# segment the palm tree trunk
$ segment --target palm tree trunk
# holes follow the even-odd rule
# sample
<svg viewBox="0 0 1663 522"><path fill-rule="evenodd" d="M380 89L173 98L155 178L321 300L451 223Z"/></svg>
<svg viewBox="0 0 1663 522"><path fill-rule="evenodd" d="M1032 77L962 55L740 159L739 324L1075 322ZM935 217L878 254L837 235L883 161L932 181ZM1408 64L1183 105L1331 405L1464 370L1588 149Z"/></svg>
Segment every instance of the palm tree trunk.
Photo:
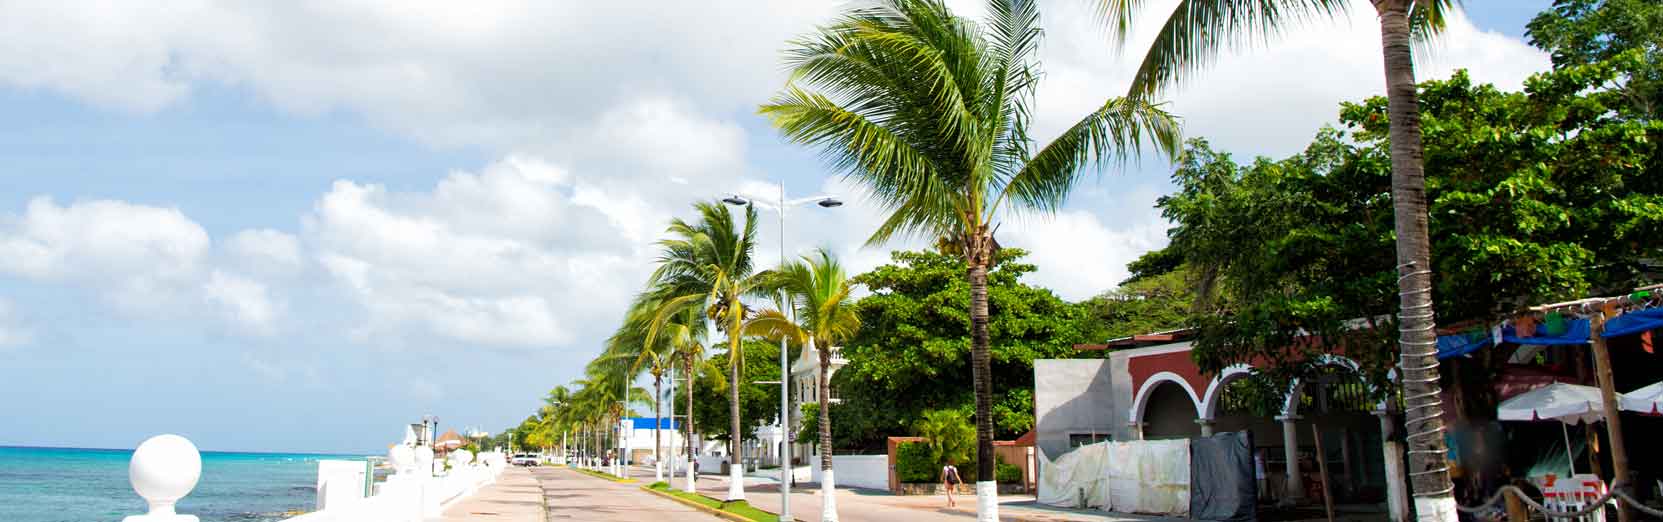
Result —
<svg viewBox="0 0 1663 522"><path fill-rule="evenodd" d="M738 333L740 328L737 313L728 330L730 337L729 366L730 438L730 483L727 501L741 500L745 498L743 487L743 470L741 458L742 439L740 409L740 389L742 385L740 378L740 370L743 360L741 343Z"/></svg>
<svg viewBox="0 0 1663 522"><path fill-rule="evenodd" d="M831 422L829 414L830 405L828 372L831 364L831 346L817 349L819 360L819 371L817 376L818 428L818 436L822 474L822 513L821 522L837 522L839 518L837 512L836 503ZM814 341L811 337L809 348L815 350Z"/></svg>
<svg viewBox="0 0 1663 522"><path fill-rule="evenodd" d="M977 504L978 522L994 522L998 521L997 487L994 481L993 426L991 415L991 376L988 327L989 315L987 288L987 272L992 256L992 235L983 229L966 239L968 274L971 290L971 342L977 440Z"/></svg>
<svg viewBox="0 0 1663 522"><path fill-rule="evenodd" d="M686 473L687 479L684 491L691 493L695 491L695 478L696 452L693 437L695 425L693 410L693 397L695 377L694 368L694 359L692 354L686 354L686 385L685 389L686 399L686 421L685 426L686 432L685 439L687 462Z"/></svg>
<svg viewBox="0 0 1663 522"><path fill-rule="evenodd" d="M662 424L661 412L662 376L660 372L654 371L654 395L653 399L654 407L654 417L655 421L654 430L654 443L653 453L655 472L655 481L662 481L662 457L660 451L662 444L661 430Z"/></svg>
<svg viewBox="0 0 1663 522"><path fill-rule="evenodd" d="M1436 359L1428 214L1422 158L1422 138L1411 47L1411 33L1408 11L1411 0L1374 0L1381 25L1384 63L1387 88L1393 195L1400 296L1400 366L1406 408L1405 417L1410 466L1409 475L1419 519L1453 522L1457 517L1451 484L1444 458L1446 451L1439 401L1438 364Z"/></svg>

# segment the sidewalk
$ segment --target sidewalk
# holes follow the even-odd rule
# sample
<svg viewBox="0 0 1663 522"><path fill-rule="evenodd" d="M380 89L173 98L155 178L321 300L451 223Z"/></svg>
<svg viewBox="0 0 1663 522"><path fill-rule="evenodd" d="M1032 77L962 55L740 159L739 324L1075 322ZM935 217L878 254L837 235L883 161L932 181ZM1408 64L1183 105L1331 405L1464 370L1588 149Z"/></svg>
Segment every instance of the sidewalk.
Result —
<svg viewBox="0 0 1663 522"><path fill-rule="evenodd" d="M510 522L544 522L543 490L529 471L523 468L510 468L503 473L494 484L481 488L477 494L445 509L439 521L450 522L488 520Z"/></svg>
<svg viewBox="0 0 1663 522"><path fill-rule="evenodd" d="M646 469L644 476L638 472L633 476L647 479L640 483L619 483L583 474L566 468L537 467L532 473L540 483L541 501L546 502L549 520L603 521L722 522L726 521L693 508L640 490L652 477L652 469ZM536 518L535 522L543 522L544 518ZM493 518L479 520L500 520Z"/></svg>
<svg viewBox="0 0 1663 522"><path fill-rule="evenodd" d="M839 519L848 522L905 520L909 522L959 522L976 519L974 495L959 497L956 507L948 508L944 496L897 496L884 491L848 488L840 488L836 491ZM1181 519L1112 513L1092 510L1071 510L1038 505L1030 494L1001 496L1000 520L1004 522L1159 522L1185 520ZM818 484L799 483L791 489L791 513L797 520L818 522L822 506ZM753 507L778 513L781 502L776 479L747 477L745 490L747 500ZM728 487L728 477L717 475L700 475L695 486L701 494L719 499L725 498ZM630 476L645 483L653 480L652 468L636 467L631 469ZM673 484L678 488L684 483L679 477Z"/></svg>

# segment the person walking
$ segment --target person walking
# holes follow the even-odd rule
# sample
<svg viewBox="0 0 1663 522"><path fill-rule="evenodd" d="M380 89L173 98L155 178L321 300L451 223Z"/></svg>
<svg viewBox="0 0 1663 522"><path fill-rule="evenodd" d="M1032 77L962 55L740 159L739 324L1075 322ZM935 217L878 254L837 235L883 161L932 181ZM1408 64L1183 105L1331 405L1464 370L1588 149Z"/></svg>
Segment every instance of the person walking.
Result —
<svg viewBox="0 0 1663 522"><path fill-rule="evenodd" d="M958 486L963 482L961 478L955 461L949 460L947 464L942 468L941 476L942 483L945 488L948 507L956 507L955 493Z"/></svg>

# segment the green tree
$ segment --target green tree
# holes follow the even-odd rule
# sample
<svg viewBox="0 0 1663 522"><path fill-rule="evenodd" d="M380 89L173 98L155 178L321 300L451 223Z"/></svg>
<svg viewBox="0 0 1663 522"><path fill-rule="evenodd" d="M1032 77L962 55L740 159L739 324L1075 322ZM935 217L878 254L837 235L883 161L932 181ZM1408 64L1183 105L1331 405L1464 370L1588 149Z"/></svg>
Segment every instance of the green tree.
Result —
<svg viewBox="0 0 1663 522"><path fill-rule="evenodd" d="M728 441L731 447L737 447L739 442L753 440L756 428L770 425L779 417L779 386L762 385L757 382L780 380L780 370L775 361L778 347L760 340L748 339L742 343L743 362L738 366L743 369L737 381L730 381L718 371L703 372L698 378L702 385L693 392L691 410L695 420L705 427L700 435L713 439ZM719 421L729 416L727 397L732 397L733 388L739 388L738 392L741 418L746 422L739 427L739 437L734 437L732 427ZM719 353L710 359L710 368L733 368L729 353Z"/></svg>
<svg viewBox="0 0 1663 522"><path fill-rule="evenodd" d="M654 320L655 325L684 309L690 308L702 311L703 316L715 322L716 329L727 334L729 353L739 353L742 340L742 326L748 312L742 298L766 295L762 284L768 275L756 273L754 262L756 214L754 207L746 206L743 223L737 227L728 208L719 202L702 202L694 205L700 215L700 221L690 223L679 218L673 219L667 231L672 236L659 242L661 249L658 266L648 282L648 296L660 304ZM741 385L729 389L729 433L741 431ZM729 380L739 382L746 356L729 357ZM743 487L731 486L727 500L743 500ZM740 453L740 438L734 437L730 439L732 456ZM739 469L734 467L734 484L740 484ZM648 337L657 337L654 329Z"/></svg>
<svg viewBox="0 0 1663 522"><path fill-rule="evenodd" d="M960 305L972 291L962 275L966 266L960 255L928 251L892 252L893 262L853 278L872 292L856 304L862 326L841 352L848 363L833 376L831 384L843 400L831 408L832 421L839 429L833 436L836 447L870 450L882 449L884 437L908 432L926 410L959 408L973 412L975 396L957 377L968 371L973 357L969 332L970 316ZM1019 262L1026 252L1013 248L1000 249L987 276L988 302L991 309L989 359L994 384L991 417L1000 438L1014 438L1032 427L1033 359L1077 357L1073 345L1087 341L1080 329L1087 322L1083 307L1065 302L1046 289L1021 283L1022 276L1036 270L1033 265Z"/></svg>
<svg viewBox="0 0 1663 522"><path fill-rule="evenodd" d="M1391 135L1392 194L1400 302L1400 354L1409 411L1419 412L1409 417L1410 474L1415 495L1428 500L1435 513L1421 513L1422 518L1451 522L1455 520L1453 489L1441 455L1446 451L1438 402L1434 307L1431 295L1433 277L1422 154L1422 135L1411 47L1415 39L1425 40L1443 29L1446 15L1458 0L1371 0L1380 22ZM1352 2L1345 0L1186 0L1165 17L1165 21L1145 55L1129 89L1133 99L1152 95L1190 78L1228 46L1259 44L1295 21L1342 16ZM1143 0L1093 0L1122 44L1142 17Z"/></svg>
<svg viewBox="0 0 1663 522"><path fill-rule="evenodd" d="M964 463L970 460L976 444L975 430L968 421L966 411L946 409L926 411L913 427L917 436L929 438L927 443L935 460L937 468L949 463Z"/></svg>
<svg viewBox="0 0 1663 522"><path fill-rule="evenodd" d="M1626 102L1617 109L1631 109L1644 117L1654 119L1663 114L1663 30L1663 4L1655 0L1556 0L1552 9L1540 13L1527 26L1527 36L1533 45L1551 54L1555 68L1593 65L1616 60L1631 60L1637 64L1599 87L1621 94Z"/></svg>
<svg viewBox="0 0 1663 522"><path fill-rule="evenodd" d="M1133 277L1116 288L1086 300L1080 304L1085 310L1087 320L1082 328L1085 338L1093 342L1185 327L1194 302L1193 283L1197 276L1188 268L1166 267L1162 273L1141 276L1140 267L1133 266ZM1144 258L1156 259L1158 255ZM1155 267L1141 268L1149 271Z"/></svg>
<svg viewBox="0 0 1663 522"><path fill-rule="evenodd" d="M856 8L814 33L791 43L786 55L792 82L761 110L790 141L820 148L833 166L868 188L889 214L868 242L875 245L904 234L944 240L958 248L970 287L967 303L973 356L972 379L976 405L981 476L992 477L993 389L989 346L988 271L998 251L993 237L1003 211L1050 212L1061 206L1079 177L1097 160L1134 157L1146 139L1168 154L1178 148L1177 122L1155 104L1139 99L1111 99L1040 148L1029 137L1031 106L1040 66L1036 51L1041 35L1038 9L1027 0L991 0L985 26L956 16L939 0L885 0L874 6Z"/></svg>
<svg viewBox="0 0 1663 522"><path fill-rule="evenodd" d="M787 338L797 345L816 350L819 367L816 378L817 396L824 400L830 398L828 374L831 364L833 351L855 335L860 325L860 318L855 309L852 291L855 285L848 279L841 264L826 250L820 249L796 262L780 268L770 283L771 287L783 292L795 317L795 322L781 310L763 310L745 324L746 332L776 340ZM832 463L833 452L829 409L816 409L819 428L817 438L821 454L822 480L822 522L834 522L838 519L835 501L835 482Z"/></svg>
<svg viewBox="0 0 1663 522"><path fill-rule="evenodd" d="M1502 92L1489 85L1473 85L1464 72L1420 86L1430 206L1430 237L1439 278L1434 290L1447 324L1490 323L1532 304L1626 291L1645 282L1663 248L1653 238L1663 230L1662 123L1618 116L1627 95L1606 87L1632 60L1565 68L1531 77L1522 93ZM1169 248L1149 254L1143 263L1153 274L1174 257L1208 275L1202 295L1214 294L1191 320L1201 328L1193 352L1202 369L1215 372L1234 364L1260 361L1262 389L1284 389L1291 379L1316 377L1318 356L1340 350L1363 363L1367 376L1381 384L1388 368L1397 274L1392 261L1377 254L1393 242L1388 101L1379 97L1342 107L1340 119L1347 129L1324 129L1302 154L1277 161L1263 158L1244 164L1193 140L1173 180L1180 190L1159 200L1163 215L1175 223ZM1354 328L1360 318L1370 327Z"/></svg>

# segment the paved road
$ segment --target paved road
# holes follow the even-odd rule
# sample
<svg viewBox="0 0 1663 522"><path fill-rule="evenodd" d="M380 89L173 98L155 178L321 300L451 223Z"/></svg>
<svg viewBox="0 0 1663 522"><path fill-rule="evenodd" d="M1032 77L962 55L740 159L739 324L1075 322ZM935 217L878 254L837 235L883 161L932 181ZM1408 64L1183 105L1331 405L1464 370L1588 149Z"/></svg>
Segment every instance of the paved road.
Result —
<svg viewBox="0 0 1663 522"><path fill-rule="evenodd" d="M948 508L944 496L899 496L880 491L842 488L837 490L838 517L844 522L884 522L898 520L910 522L961 522L976 519L975 495L960 496L956 507ZM1033 496L1009 496L1001 498L1001 521L1006 522L1134 522L1173 521L1178 519L1088 511L1062 510L1034 505ZM793 487L791 498L792 515L799 520L818 521L822 506L818 485L807 484ZM781 501L775 481L752 479L747 481L746 493L749 504L762 509L778 513ZM695 486L701 493L714 498L725 498L728 489L726 477L715 475L701 475ZM637 467L631 470L631 476L645 483L653 480L652 468ZM673 484L680 488L683 479L679 477Z"/></svg>
<svg viewBox="0 0 1663 522"><path fill-rule="evenodd" d="M531 473L541 485L542 496L547 505L549 521L571 520L576 521L727 521L676 502L639 490L640 484L622 484L582 474L563 468L535 467ZM646 479L651 479L651 469L646 471Z"/></svg>

